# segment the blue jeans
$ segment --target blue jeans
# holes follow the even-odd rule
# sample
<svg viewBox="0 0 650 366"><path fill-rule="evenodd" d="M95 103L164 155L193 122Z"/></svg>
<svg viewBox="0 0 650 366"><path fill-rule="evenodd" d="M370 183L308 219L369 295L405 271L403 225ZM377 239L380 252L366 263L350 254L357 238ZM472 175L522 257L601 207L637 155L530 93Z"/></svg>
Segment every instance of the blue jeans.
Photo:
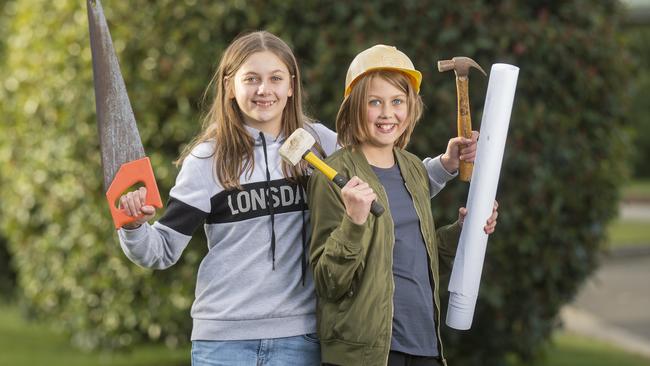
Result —
<svg viewBox="0 0 650 366"><path fill-rule="evenodd" d="M254 340L222 341L192 341L192 347L191 354L192 366L297 366L320 366L320 344L315 333L291 337Z"/></svg>

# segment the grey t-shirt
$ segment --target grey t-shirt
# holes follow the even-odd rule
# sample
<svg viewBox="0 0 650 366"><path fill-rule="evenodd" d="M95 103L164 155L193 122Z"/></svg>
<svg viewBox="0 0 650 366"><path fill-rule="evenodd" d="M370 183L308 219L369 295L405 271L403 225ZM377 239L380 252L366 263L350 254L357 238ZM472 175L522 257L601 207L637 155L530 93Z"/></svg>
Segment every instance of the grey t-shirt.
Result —
<svg viewBox="0 0 650 366"><path fill-rule="evenodd" d="M390 210L394 223L395 244L393 254L393 271L395 288L393 300L394 304L393 327L391 343L391 350L419 356L439 356L434 315L433 294L430 279L428 257L424 241L421 233L419 220L411 197L405 186L399 167L396 163L393 167L385 169L372 166L375 173L384 187L388 197Z"/></svg>

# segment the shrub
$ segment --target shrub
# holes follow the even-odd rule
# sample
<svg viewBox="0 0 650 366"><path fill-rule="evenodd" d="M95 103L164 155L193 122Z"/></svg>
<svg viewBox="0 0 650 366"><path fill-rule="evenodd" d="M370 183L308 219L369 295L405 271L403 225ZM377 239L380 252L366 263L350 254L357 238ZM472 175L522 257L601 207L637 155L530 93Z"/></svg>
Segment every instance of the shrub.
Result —
<svg viewBox="0 0 650 366"><path fill-rule="evenodd" d="M471 56L486 68L493 62L508 62L521 67L498 198L501 206L498 230L491 238L472 332L446 334L448 355L454 364L498 365L509 352L527 360L535 355L555 325L559 306L571 300L580 284L595 269L598 250L605 239L605 226L615 213L620 176L625 173L627 135L621 93L627 74L615 34L618 28L618 2L558 1L468 1L442 3L433 1L313 2L283 0L207 2L163 0L130 8L127 2L103 2L146 151L153 161L161 192L168 192L177 171L171 164L184 144L199 130L198 102L224 47L241 31L267 28L293 45L303 71L309 111L332 126L342 95L346 68L356 53L376 43L395 44L412 58L424 75L422 95L428 108L409 148L420 155L439 154L455 131L455 88L452 74L435 71L436 60L459 55ZM166 339L171 345L187 338L194 274L204 248L199 239L191 244L175 268L160 273L141 269L127 261L119 249L102 194L86 14L78 1L9 0L10 24L6 61L9 73L3 72L0 87L3 116L14 124L0 126L1 223L13 253L21 287L34 313L42 317L54 316L85 346L126 346L145 339ZM453 218L468 186L455 181L432 203L441 223ZM474 72L470 84L475 126L479 123L487 81Z"/></svg>
<svg viewBox="0 0 650 366"><path fill-rule="evenodd" d="M628 116L630 123L634 130L634 139L632 143L634 147L633 172L635 177L647 179L650 178L650 164L647 163L647 159L650 154L650 122L647 111L647 96L650 92L650 72L647 68L647 60L650 59L650 27L647 25L637 25L635 26L627 26L623 31L623 35L625 43L629 49L630 54L634 56L633 71L633 77L630 81L630 86L631 104Z"/></svg>
<svg viewBox="0 0 650 366"><path fill-rule="evenodd" d="M11 257L6 246L6 242L4 238L0 238L0 301L5 301L13 299L15 288L15 271L11 262Z"/></svg>
<svg viewBox="0 0 650 366"><path fill-rule="evenodd" d="M12 298L15 286L15 272L11 263L11 256L8 250L6 241L0 234L0 300L7 300ZM6 24L8 19L2 15L2 10L5 4L5 0L0 0L0 34L6 34L7 28ZM5 52L5 40L3 37L0 41L0 68L4 68Z"/></svg>

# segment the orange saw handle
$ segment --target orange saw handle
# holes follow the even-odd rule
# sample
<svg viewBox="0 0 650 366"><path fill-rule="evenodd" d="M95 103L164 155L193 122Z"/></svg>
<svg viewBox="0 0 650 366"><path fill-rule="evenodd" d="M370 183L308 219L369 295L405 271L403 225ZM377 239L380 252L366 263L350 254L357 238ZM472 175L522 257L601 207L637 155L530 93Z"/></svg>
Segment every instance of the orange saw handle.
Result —
<svg viewBox="0 0 650 366"><path fill-rule="evenodd" d="M113 220L116 229L120 228L124 225L133 222L142 217L142 215L138 216L128 216L116 206L116 202L127 189L137 183L143 183L147 190L145 201L145 205L151 205L158 208L162 208L162 203L151 164L148 157L144 157L121 165L117 172L106 193L106 195Z"/></svg>

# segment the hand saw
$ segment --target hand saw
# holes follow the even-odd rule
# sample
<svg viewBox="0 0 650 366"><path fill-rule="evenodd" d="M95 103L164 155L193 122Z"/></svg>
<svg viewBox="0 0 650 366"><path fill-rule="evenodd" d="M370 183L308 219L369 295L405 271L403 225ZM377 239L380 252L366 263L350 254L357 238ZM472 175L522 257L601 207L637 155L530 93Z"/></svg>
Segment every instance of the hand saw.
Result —
<svg viewBox="0 0 650 366"><path fill-rule="evenodd" d="M131 106L101 4L99 0L87 0L94 82L97 117L104 178L104 188L115 227L117 229L140 218L126 215L117 206L117 201L126 190L141 182L147 189L145 203L162 209L162 204L150 161L145 155Z"/></svg>

